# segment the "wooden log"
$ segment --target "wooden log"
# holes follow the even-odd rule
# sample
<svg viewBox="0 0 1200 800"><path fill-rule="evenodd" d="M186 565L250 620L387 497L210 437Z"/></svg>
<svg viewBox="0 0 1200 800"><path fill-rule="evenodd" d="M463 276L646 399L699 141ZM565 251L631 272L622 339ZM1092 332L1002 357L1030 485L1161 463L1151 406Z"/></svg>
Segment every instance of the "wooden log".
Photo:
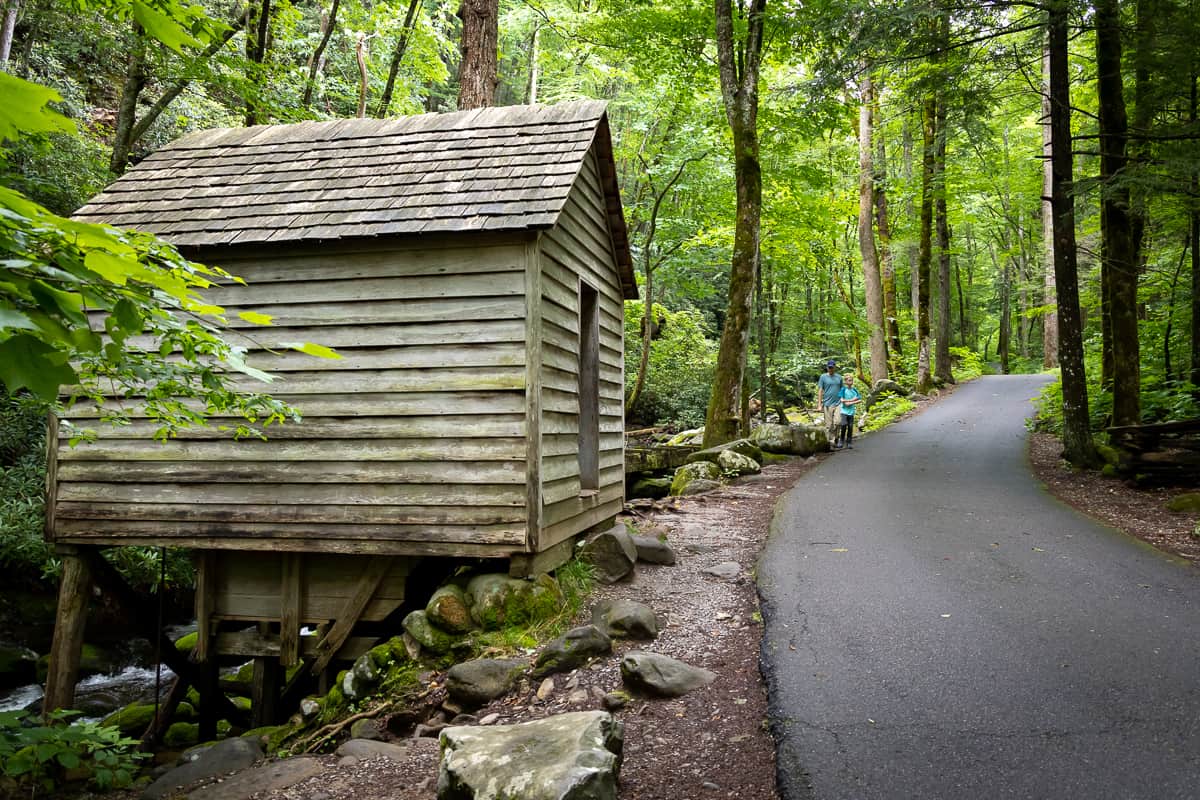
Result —
<svg viewBox="0 0 1200 800"><path fill-rule="evenodd" d="M62 564L58 603L43 704L43 717L55 710L73 708L88 606L92 588L92 571L88 551L75 548L64 548L59 551Z"/></svg>
<svg viewBox="0 0 1200 800"><path fill-rule="evenodd" d="M164 701L159 707L156 715L142 735L142 742L138 749L144 752L149 752L160 743L171 723L171 719L180 704L186 696L190 683L181 676L176 676Z"/></svg>

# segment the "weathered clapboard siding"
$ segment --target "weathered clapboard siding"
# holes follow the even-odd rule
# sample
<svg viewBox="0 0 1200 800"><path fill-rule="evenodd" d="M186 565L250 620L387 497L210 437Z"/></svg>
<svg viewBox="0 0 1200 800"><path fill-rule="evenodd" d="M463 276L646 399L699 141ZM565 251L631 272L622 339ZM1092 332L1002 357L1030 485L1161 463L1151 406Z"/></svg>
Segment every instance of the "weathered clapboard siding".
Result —
<svg viewBox="0 0 1200 800"><path fill-rule="evenodd" d="M146 442L158 428L151 419L116 428L98 428L98 439L72 447L60 440L57 498L59 540L81 542L144 541L153 535L226 547L234 539L321 540L344 552L346 542L372 539L372 552L421 553L436 545L525 548L527 451L524 267L525 243L509 238L483 248L464 246L437 251L400 247L341 255L333 271L320 251L274 259L262 268L267 279L259 283L259 262L227 254L220 266L246 279L250 285L225 284L205 299L225 306L231 320L243 308L262 311L267 299L275 325L243 328L253 339L248 362L277 376L268 389L296 403L306 420L271 428L269 440L231 441L220 420L157 445ZM341 358L326 360L263 349L294 341L312 341L338 348ZM80 426L95 421L83 410L71 416ZM486 262L491 268L463 272L459 266ZM250 379L238 377L239 385L263 389ZM419 274L408 273L410 253Z"/></svg>
<svg viewBox="0 0 1200 800"><path fill-rule="evenodd" d="M556 226L541 237L541 330L543 338L540 375L542 516L539 546L544 548L609 518L619 511L623 500L623 288L617 277L615 249L603 216L595 217L597 203L604 204L599 176L589 156L575 183ZM582 491L579 454L580 392L580 286L582 282L597 292L599 379L599 489Z"/></svg>

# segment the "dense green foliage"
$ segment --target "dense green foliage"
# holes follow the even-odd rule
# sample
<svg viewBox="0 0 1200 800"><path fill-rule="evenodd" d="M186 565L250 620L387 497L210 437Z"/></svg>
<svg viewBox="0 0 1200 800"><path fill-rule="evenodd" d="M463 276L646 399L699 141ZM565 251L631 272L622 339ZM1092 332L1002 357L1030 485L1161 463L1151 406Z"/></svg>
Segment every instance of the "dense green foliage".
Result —
<svg viewBox="0 0 1200 800"><path fill-rule="evenodd" d="M67 722L80 712L60 710L52 713L48 724L36 724L26 712L14 711L0 712L0 775L15 781L25 797L33 798L51 796L61 787L67 770L80 770L96 788L104 790L128 787L137 773L138 762L149 756L136 751L138 741L122 735L118 728L103 726L95 722Z"/></svg>

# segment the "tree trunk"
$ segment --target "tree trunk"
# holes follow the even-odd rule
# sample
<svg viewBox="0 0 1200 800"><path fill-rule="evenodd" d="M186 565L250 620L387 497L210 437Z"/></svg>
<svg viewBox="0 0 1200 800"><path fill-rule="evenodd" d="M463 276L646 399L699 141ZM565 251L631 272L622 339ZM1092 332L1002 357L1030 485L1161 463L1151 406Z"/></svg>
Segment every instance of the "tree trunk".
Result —
<svg viewBox="0 0 1200 800"><path fill-rule="evenodd" d="M1194 165L1190 182L1192 202L1189 218L1189 230L1188 234L1191 257L1191 333L1190 382L1193 386L1196 398L1200 401L1200 166ZM1194 128L1199 116L1198 114L1200 87L1195 64L1193 64L1190 80L1190 100L1189 119Z"/></svg>
<svg viewBox="0 0 1200 800"><path fill-rule="evenodd" d="M757 127L758 96L757 87L763 43L763 28L766 0L750 0L747 11L748 25L742 37L735 36L731 0L715 0L718 61L724 105L733 140L737 205L734 242L731 264L728 308L722 330L713 385L706 416L704 448L734 440L738 434L741 386L745 368L754 289L758 267L761 208L761 173Z"/></svg>
<svg viewBox="0 0 1200 800"><path fill-rule="evenodd" d="M919 244L911 239L906 249L910 280L910 306L914 323L914 341L919 349L921 340L919 323L920 289ZM902 135L904 160L904 180L906 185L911 187L913 178L913 141L910 122L912 115L905 115ZM913 200L913 194L910 190L905 196L904 204L906 219L912 219L915 215Z"/></svg>
<svg viewBox="0 0 1200 800"><path fill-rule="evenodd" d="M936 227L938 258L938 313L934 373L941 382L954 383L949 349L951 328L950 241L947 205L946 160L948 132L947 93L939 88L936 94L934 172ZM936 24L936 38L939 54L949 51L949 11L939 2L940 11ZM936 60L941 61L943 57L938 55Z"/></svg>
<svg viewBox="0 0 1200 800"><path fill-rule="evenodd" d="M872 124L873 92L869 66L864 65L862 72L858 138L859 150L859 210L857 233L863 268L866 311L868 325L870 358L869 367L871 386L877 381L889 377L887 358L886 335L883 301L883 292L873 228L875 171L872 162Z"/></svg>
<svg viewBox="0 0 1200 800"><path fill-rule="evenodd" d="M498 80L498 0L463 0L457 16L462 20L461 53L458 108L464 110L494 106L495 92Z"/></svg>
<svg viewBox="0 0 1200 800"><path fill-rule="evenodd" d="M1129 188L1124 184L1128 135L1121 69L1121 51L1119 5L1118 0L1096 0L1095 10L1101 177L1101 209L1102 265L1108 273L1109 307L1112 334L1113 380L1113 424L1118 426L1140 424L1140 361L1137 314L1138 273L1129 206Z"/></svg>
<svg viewBox="0 0 1200 800"><path fill-rule="evenodd" d="M1063 401L1063 435L1064 457L1075 466L1090 467L1098 464L1098 457L1090 431L1088 397L1084 359L1082 323L1078 296L1077 259L1074 211L1069 59L1069 0L1048 0L1048 15L1051 117L1052 181L1051 201L1053 209L1054 255L1059 321L1059 352Z"/></svg>
<svg viewBox="0 0 1200 800"><path fill-rule="evenodd" d="M356 116L361 119L365 117L369 82L369 76L364 53L366 34L359 34L356 44L356 60L360 77L359 95Z"/></svg>
<svg viewBox="0 0 1200 800"><path fill-rule="evenodd" d="M20 8L20 0L6 0L3 21L0 27L0 71L8 71L8 65L15 28Z"/></svg>
<svg viewBox="0 0 1200 800"><path fill-rule="evenodd" d="M526 90L526 103L531 105L538 103L539 73L539 62L538 55L540 24L535 24L530 36L529 49L529 72Z"/></svg>
<svg viewBox="0 0 1200 800"><path fill-rule="evenodd" d="M135 21L132 25L132 40L128 56L125 80L123 85L114 129L113 146L109 167L112 174L118 176L123 174L128 164L132 149L135 120L139 97L146 84L146 39L141 25Z"/></svg>
<svg viewBox="0 0 1200 800"><path fill-rule="evenodd" d="M932 251L935 162L936 100L931 96L924 101L922 115L923 145L918 270L917 335L918 348L917 393L926 394L932 390L933 382L930 367L930 342L929 293Z"/></svg>
<svg viewBox="0 0 1200 800"><path fill-rule="evenodd" d="M1058 366L1058 318L1056 302L1053 213L1051 201L1053 174L1051 156L1051 107L1049 89L1049 53L1047 48L1043 52L1042 67L1041 125L1043 160L1043 185L1041 209L1043 233L1043 263L1044 285L1043 302L1048 308L1043 318L1043 367L1049 370Z"/></svg>
<svg viewBox="0 0 1200 800"><path fill-rule="evenodd" d="M998 336L997 351L1000 361L1002 374L1009 374L1011 369L1010 364L1011 338L1011 307L1010 303L1011 283L1010 260L1005 256L1002 261L996 254L994 246L989 246L993 261L1001 275L1001 309Z"/></svg>
<svg viewBox="0 0 1200 800"><path fill-rule="evenodd" d="M411 0L400 35L391 59L387 81L375 114L376 118L385 118L390 112L390 105L393 97L394 89L400 66L405 53L414 27L416 14L420 4L421 0Z"/></svg>
<svg viewBox="0 0 1200 800"><path fill-rule="evenodd" d="M323 54L336 28L337 14L341 0L332 0L328 15L324 21L322 37L310 60L309 71L302 99L302 105L306 108L310 107L317 75L323 67L324 60Z"/></svg>
<svg viewBox="0 0 1200 800"><path fill-rule="evenodd" d="M876 224L882 258L881 281L887 339L887 348L893 369L898 369L902 355L902 344L898 316L898 304L896 290L895 254L892 247L887 198L887 173L884 142L881 136L877 136L878 143L877 148L878 156L875 162L875 193Z"/></svg>

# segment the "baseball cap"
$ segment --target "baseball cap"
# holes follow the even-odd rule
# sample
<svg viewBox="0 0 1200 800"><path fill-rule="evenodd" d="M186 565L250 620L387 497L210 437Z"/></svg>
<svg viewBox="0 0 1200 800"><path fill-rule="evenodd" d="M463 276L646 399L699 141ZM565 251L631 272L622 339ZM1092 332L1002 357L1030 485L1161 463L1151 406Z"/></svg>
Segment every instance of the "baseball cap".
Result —
<svg viewBox="0 0 1200 800"><path fill-rule="evenodd" d="M836 362L831 359L826 362L826 367L836 367Z"/></svg>

